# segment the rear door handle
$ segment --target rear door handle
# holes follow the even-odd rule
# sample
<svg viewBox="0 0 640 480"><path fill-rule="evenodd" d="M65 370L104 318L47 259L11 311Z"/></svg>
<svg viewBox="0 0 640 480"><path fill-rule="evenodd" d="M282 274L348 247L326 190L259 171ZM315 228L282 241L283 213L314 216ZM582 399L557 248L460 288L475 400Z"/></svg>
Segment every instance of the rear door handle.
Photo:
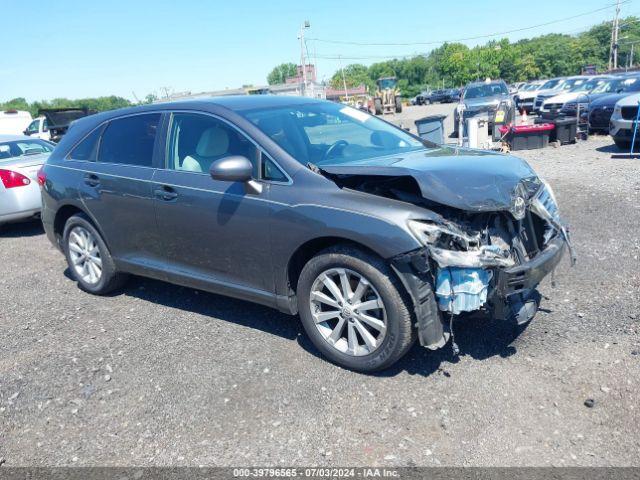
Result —
<svg viewBox="0 0 640 480"><path fill-rule="evenodd" d="M88 186L95 187L99 185L100 184L100 180L98 176L94 174L86 174L84 178L84 183L88 185Z"/></svg>
<svg viewBox="0 0 640 480"><path fill-rule="evenodd" d="M158 198L165 201L173 201L178 197L178 193L172 188L168 186L163 186L154 190L154 195Z"/></svg>

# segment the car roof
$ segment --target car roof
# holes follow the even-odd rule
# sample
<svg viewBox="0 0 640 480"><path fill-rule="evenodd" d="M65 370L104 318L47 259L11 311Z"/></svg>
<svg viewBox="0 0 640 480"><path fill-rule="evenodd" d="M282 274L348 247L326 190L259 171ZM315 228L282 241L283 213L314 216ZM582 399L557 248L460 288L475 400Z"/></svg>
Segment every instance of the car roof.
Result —
<svg viewBox="0 0 640 480"><path fill-rule="evenodd" d="M617 103L624 106L637 106L640 101L640 93L636 93L624 97L620 99Z"/></svg>
<svg viewBox="0 0 640 480"><path fill-rule="evenodd" d="M485 81L481 81L471 82L467 84L467 88L472 87L484 85L501 84L505 83L504 80L500 79L495 79L497 80L492 80L488 82Z"/></svg>
<svg viewBox="0 0 640 480"><path fill-rule="evenodd" d="M234 95L215 97L207 97L161 102L145 105L141 105L106 111L74 120L73 124L97 124L121 116L140 113L149 113L175 109L197 109L201 108L205 110L212 106L218 106L236 112L257 109L277 108L282 107L322 103L333 103L322 100L298 96L268 95Z"/></svg>
<svg viewBox="0 0 640 480"><path fill-rule="evenodd" d="M25 140L33 140L31 137L23 135L18 135L0 134L0 142L14 141Z"/></svg>

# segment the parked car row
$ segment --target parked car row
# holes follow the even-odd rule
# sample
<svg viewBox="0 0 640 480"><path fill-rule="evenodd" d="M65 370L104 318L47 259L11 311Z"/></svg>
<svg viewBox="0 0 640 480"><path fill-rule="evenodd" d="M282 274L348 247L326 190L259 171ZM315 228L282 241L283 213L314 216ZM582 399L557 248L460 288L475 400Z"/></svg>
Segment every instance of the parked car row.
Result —
<svg viewBox="0 0 640 480"><path fill-rule="evenodd" d="M612 74L588 76L578 76L531 82L521 87L514 96L517 109L528 113L547 114L555 112L560 115L575 116L580 112L581 122L588 124L589 132L602 133L609 133L618 147L627 150L630 146L633 134L633 123L636 118L638 103L640 96L640 72L634 71Z"/></svg>

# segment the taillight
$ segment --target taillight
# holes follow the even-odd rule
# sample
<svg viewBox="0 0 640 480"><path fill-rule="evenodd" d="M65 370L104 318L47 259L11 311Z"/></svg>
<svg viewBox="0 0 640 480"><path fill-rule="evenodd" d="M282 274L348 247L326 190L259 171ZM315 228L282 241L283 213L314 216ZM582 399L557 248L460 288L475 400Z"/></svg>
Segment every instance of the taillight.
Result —
<svg viewBox="0 0 640 480"><path fill-rule="evenodd" d="M32 182L29 178L19 173L10 170L6 170L0 169L0 179L4 185L6 189L14 188L28 185Z"/></svg>
<svg viewBox="0 0 640 480"><path fill-rule="evenodd" d="M44 166L40 168L37 173L37 179L38 183L40 186L44 186L46 182L46 174L44 171Z"/></svg>

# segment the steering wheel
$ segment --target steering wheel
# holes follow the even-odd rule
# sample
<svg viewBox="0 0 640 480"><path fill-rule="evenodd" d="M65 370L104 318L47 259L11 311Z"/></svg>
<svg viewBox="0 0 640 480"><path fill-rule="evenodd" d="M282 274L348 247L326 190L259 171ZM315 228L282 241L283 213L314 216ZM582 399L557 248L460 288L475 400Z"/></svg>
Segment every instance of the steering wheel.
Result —
<svg viewBox="0 0 640 480"><path fill-rule="evenodd" d="M329 159L333 153L334 153L340 149L343 149L349 145L348 141L342 140L338 140L329 146L329 147L325 152L321 160L322 161Z"/></svg>

